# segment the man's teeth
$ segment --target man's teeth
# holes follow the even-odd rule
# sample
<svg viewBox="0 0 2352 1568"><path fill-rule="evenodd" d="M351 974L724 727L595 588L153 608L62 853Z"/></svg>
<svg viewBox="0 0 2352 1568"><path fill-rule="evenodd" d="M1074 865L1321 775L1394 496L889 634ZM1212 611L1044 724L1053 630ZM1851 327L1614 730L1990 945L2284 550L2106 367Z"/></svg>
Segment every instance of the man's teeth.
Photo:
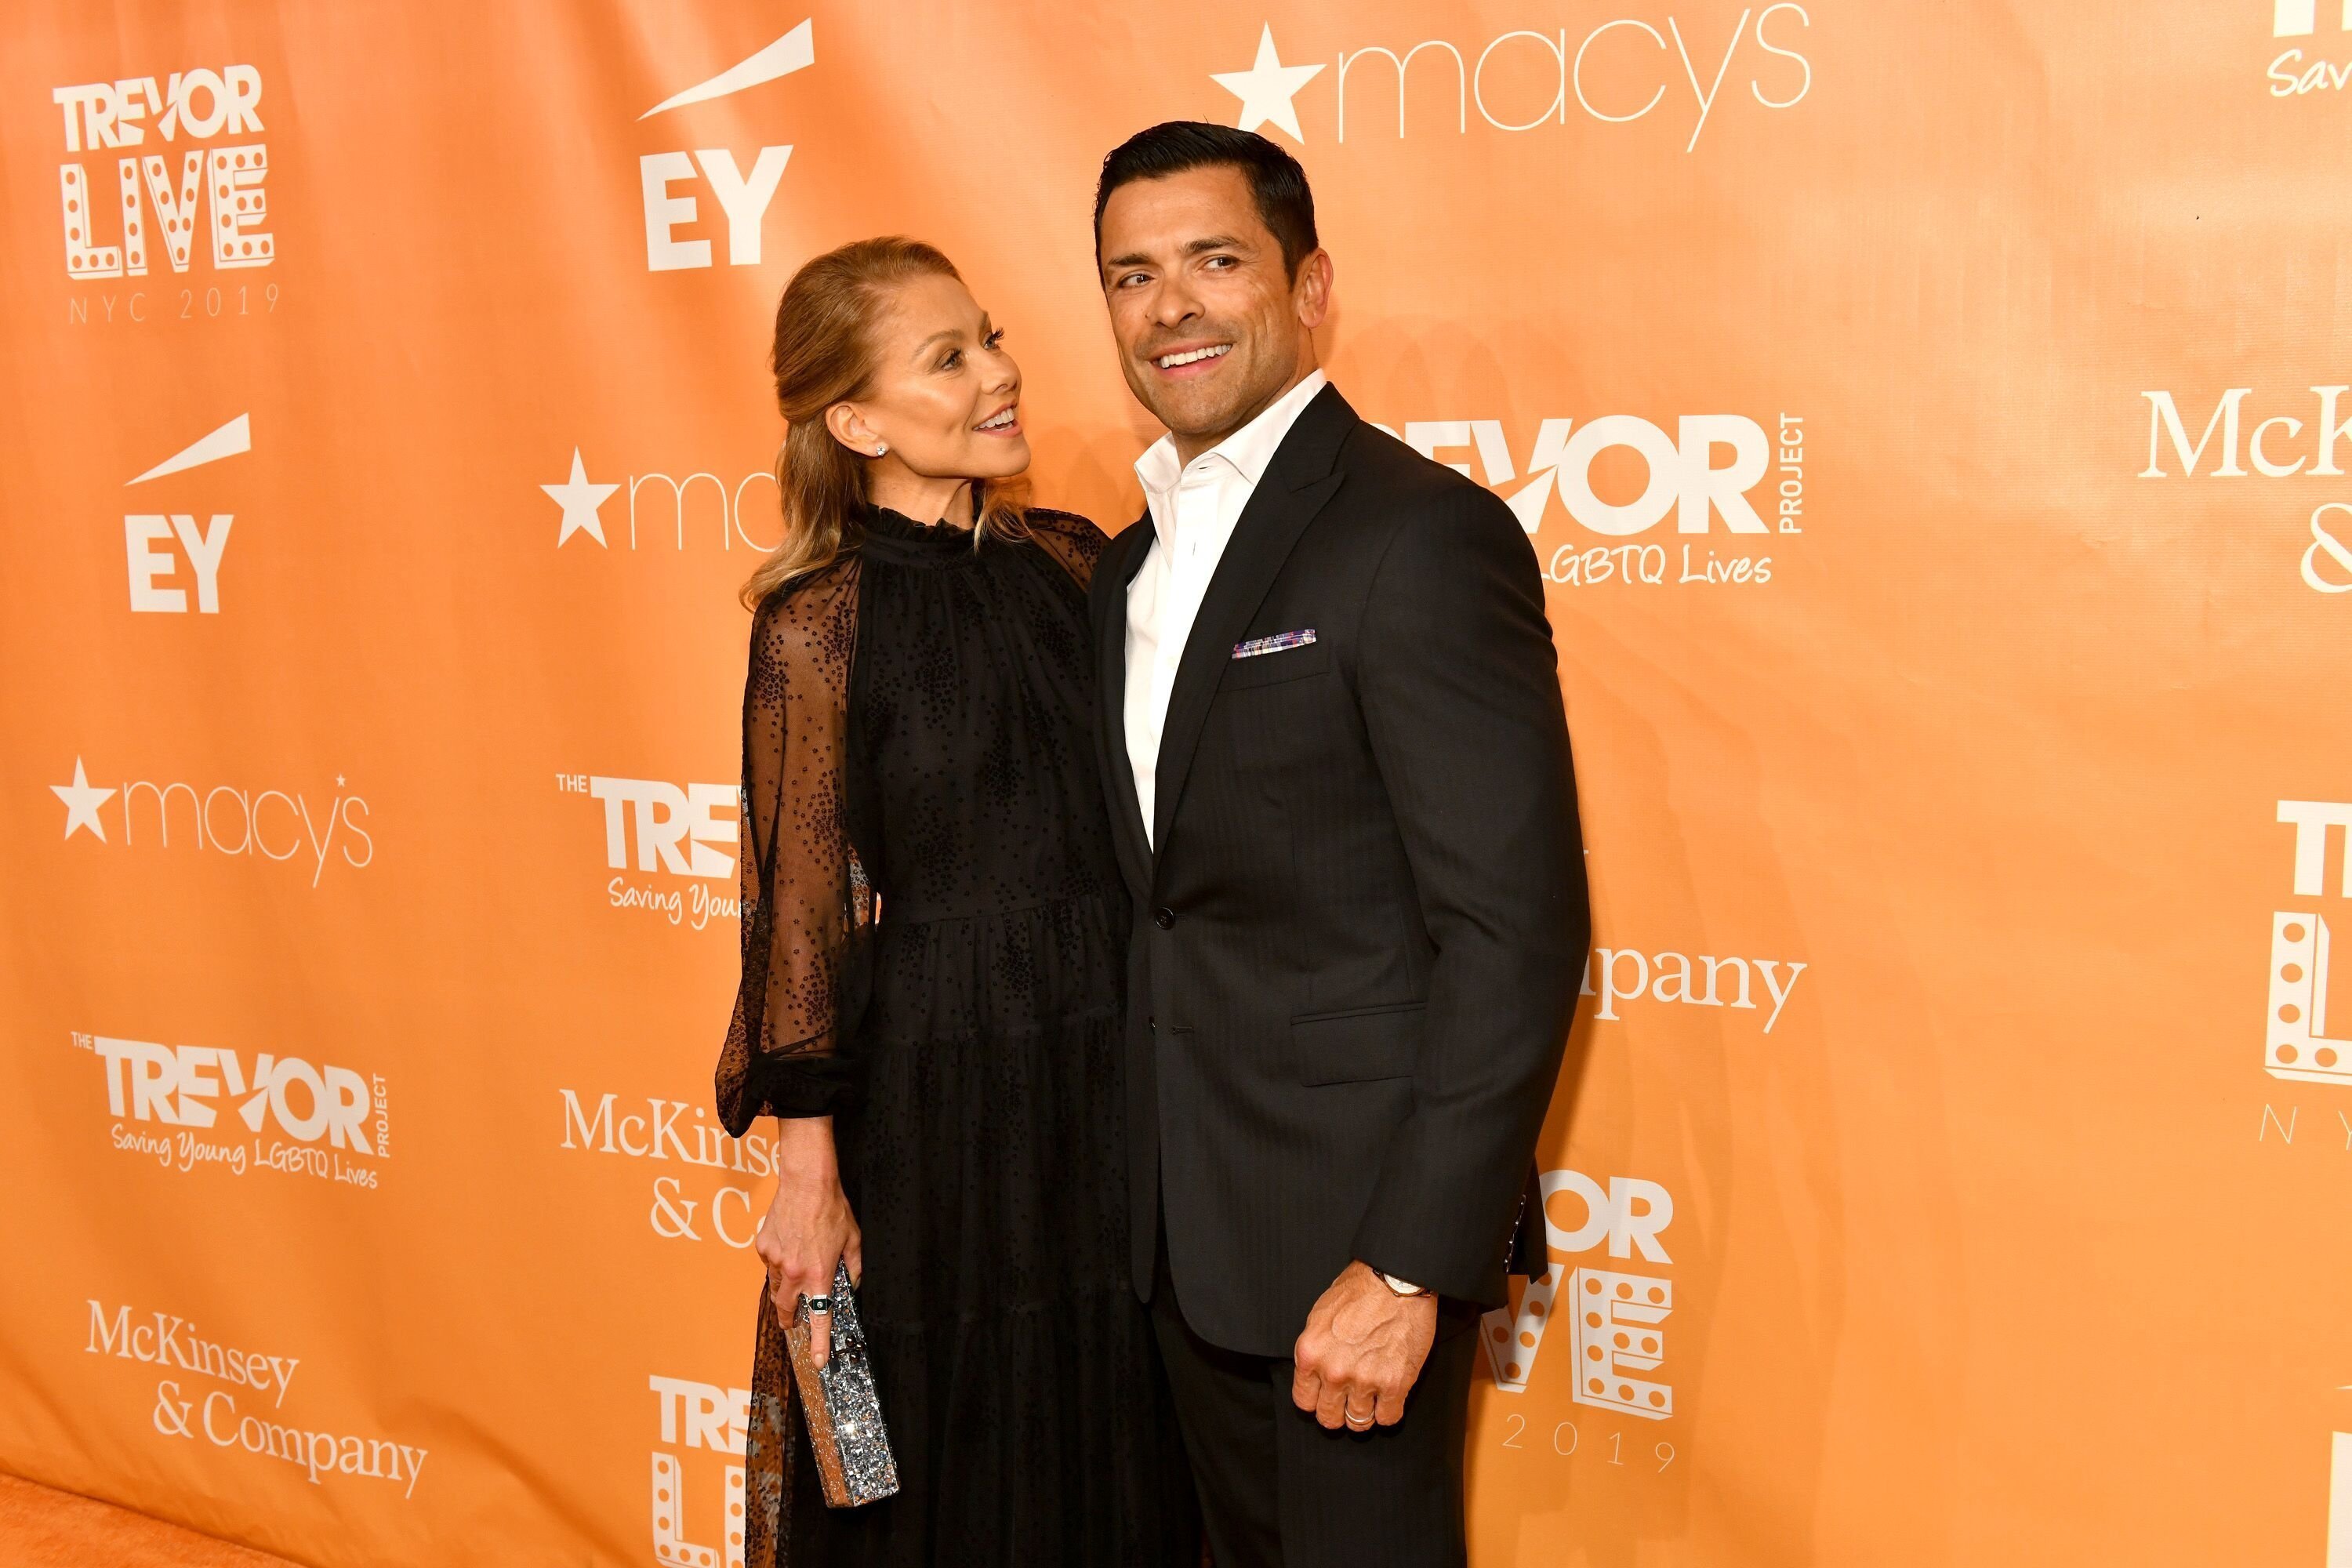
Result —
<svg viewBox="0 0 2352 1568"><path fill-rule="evenodd" d="M1015 416L1016 411L1014 407L1009 407L981 425L976 428L984 429L999 428L1010 424Z"/></svg>
<svg viewBox="0 0 2352 1568"><path fill-rule="evenodd" d="M1160 368L1170 369L1203 360L1221 356L1229 352L1231 344L1222 344L1202 349L1163 356L1154 361Z"/></svg>

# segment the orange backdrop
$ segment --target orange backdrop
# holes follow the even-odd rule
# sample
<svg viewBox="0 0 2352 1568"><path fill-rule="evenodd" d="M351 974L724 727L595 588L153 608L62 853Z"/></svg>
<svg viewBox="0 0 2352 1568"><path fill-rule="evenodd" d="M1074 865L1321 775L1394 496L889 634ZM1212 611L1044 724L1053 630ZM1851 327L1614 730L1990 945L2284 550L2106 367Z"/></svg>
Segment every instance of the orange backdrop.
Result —
<svg viewBox="0 0 2352 1568"><path fill-rule="evenodd" d="M1273 11L1193 3L302 6L37 2L0 22L0 1467L320 1563L727 1563L769 1139L724 1140L707 1104L734 966L736 716L748 626L731 595L775 532L767 321L793 268L848 237L908 230L947 248L1022 357L1042 497L1118 526L1141 510L1128 462L1154 431L1117 375L1090 262L1087 197L1103 151L1163 117L1249 123L1295 148L1312 174L1339 287L1326 362L1358 408L1513 500L1547 569L1582 789L1598 929L1575 1069L1544 1139L1554 1273L1489 1328L1470 1451L1475 1561L1507 1565L2352 1563L2352 1373L2341 1219L2352 1181L2352 1069L2330 1041L2327 931L2351 896L2352 747L2338 731L2352 519L2343 163L2352 25L2335 0L2168 0L2137 6L1694 0L1301 0Z"/></svg>

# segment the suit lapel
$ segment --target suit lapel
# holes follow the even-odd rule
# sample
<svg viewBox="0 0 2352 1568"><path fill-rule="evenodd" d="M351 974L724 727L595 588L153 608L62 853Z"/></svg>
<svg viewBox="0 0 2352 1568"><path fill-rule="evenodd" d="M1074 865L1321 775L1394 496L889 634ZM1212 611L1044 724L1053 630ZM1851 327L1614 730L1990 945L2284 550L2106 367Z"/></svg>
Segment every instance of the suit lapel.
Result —
<svg viewBox="0 0 2352 1568"><path fill-rule="evenodd" d="M1126 674L1126 591L1146 557L1147 548L1136 544L1135 535L1148 541L1153 536L1149 514L1113 542L1097 570L1104 574L1104 591L1093 595L1097 665L1097 721L1101 741L1097 748L1119 863L1137 898L1148 891L1150 853L1144 831L1124 724Z"/></svg>
<svg viewBox="0 0 2352 1568"><path fill-rule="evenodd" d="M1285 437L1237 521L1203 597L1179 665L1163 728L1156 772L1153 845L1162 852L1211 703L1227 663L1297 542L1342 481L1334 466L1343 439L1360 420L1336 389L1328 385L1308 403Z"/></svg>

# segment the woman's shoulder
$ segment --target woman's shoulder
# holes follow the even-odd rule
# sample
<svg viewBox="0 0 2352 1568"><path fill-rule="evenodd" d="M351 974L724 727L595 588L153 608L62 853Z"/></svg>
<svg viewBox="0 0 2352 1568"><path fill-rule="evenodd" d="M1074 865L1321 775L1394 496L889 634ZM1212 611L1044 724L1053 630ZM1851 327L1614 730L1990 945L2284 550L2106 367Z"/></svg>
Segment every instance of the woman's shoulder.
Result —
<svg viewBox="0 0 2352 1568"><path fill-rule="evenodd" d="M1077 514L1048 508L1030 507L1023 512L1025 535L1032 544L1052 559L1083 591L1090 586L1095 567L1109 541L1089 520Z"/></svg>
<svg viewBox="0 0 2352 1568"><path fill-rule="evenodd" d="M856 584L861 560L860 551L851 544L823 566L796 574L769 588L753 607L754 638L827 621L854 609Z"/></svg>
<svg viewBox="0 0 2352 1568"><path fill-rule="evenodd" d="M1023 521L1034 531L1040 531L1080 541L1089 541L1098 549L1108 538L1093 521L1080 514L1053 508L1032 506L1023 510Z"/></svg>

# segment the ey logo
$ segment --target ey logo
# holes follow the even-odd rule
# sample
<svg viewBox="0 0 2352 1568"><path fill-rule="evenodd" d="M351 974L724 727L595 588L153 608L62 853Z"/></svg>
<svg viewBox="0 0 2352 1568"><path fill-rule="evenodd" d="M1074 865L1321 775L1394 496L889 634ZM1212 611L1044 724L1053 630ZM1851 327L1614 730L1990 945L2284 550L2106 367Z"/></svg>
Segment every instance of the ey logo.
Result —
<svg viewBox="0 0 2352 1568"><path fill-rule="evenodd" d="M1549 1327L1562 1312L1570 1315L1574 1367L1573 1401L1660 1421L1673 1415L1672 1389L1650 1377L1665 1358L1663 1324L1673 1310L1672 1284L1664 1275L1570 1263L1555 1256L1542 1279L1530 1280L1516 1315L1503 1309L1485 1313L1481 1336L1498 1389L1509 1393L1525 1392ZM1606 1188L1574 1170L1555 1170L1540 1176L1549 1250L1572 1259L1605 1243L1608 1258L1666 1266L1672 1261L1659 1237L1675 1213L1671 1196L1662 1184L1635 1178L1612 1177ZM1569 1202L1583 1210L1573 1228L1562 1227L1555 1215Z"/></svg>
<svg viewBox="0 0 2352 1568"><path fill-rule="evenodd" d="M762 259L762 222L793 148L787 144L761 146L748 173L724 147L649 153L639 159L649 271L707 268L713 263L709 238L679 238L677 230L698 220L698 206L694 195L671 195L672 189L701 179L728 225L728 259L731 266L758 265ZM730 96L814 65L813 17L731 68L671 96L639 117L641 121L676 109Z"/></svg>
<svg viewBox="0 0 2352 1568"><path fill-rule="evenodd" d="M739 802L739 787L733 784L689 783L682 786L667 781L558 774L559 788L566 793L584 793L604 804L607 865L615 871L631 868L630 838L635 832L635 869L718 879L737 875L738 821L713 816L719 808L734 809Z"/></svg>
<svg viewBox="0 0 2352 1568"><path fill-rule="evenodd" d="M187 590L173 584L184 563L195 590L195 610L207 615L219 612L218 573L235 516L230 513L209 513L201 526L195 513L127 513L124 518L131 609L145 613L186 613L190 608ZM241 415L127 482L127 489L250 451L249 416Z"/></svg>
<svg viewBox="0 0 2352 1568"><path fill-rule="evenodd" d="M152 242L160 244L173 273L188 273L196 252L196 219L209 203L206 253L215 269L266 267L274 261L274 237L257 226L268 214L263 184L268 166L267 147L258 141L206 149L189 145L173 160L155 153L118 158L119 199L99 200L80 161L65 162L59 169L68 274L74 280L146 276ZM152 76L57 88L50 96L62 111L65 151L71 154L160 143L194 143L260 132L261 75L248 64L173 72L161 83ZM100 206L116 216L103 228L98 222Z"/></svg>
<svg viewBox="0 0 2352 1568"><path fill-rule="evenodd" d="M647 1380L659 1403L659 1443L651 1457L651 1527L656 1561L667 1568L737 1568L744 1564L745 1473L741 1463L750 1415L750 1391L655 1375ZM724 1552L689 1539L684 1510L684 1466L673 1447L703 1448L738 1460L724 1467Z"/></svg>
<svg viewBox="0 0 2352 1568"><path fill-rule="evenodd" d="M2274 0L2273 37L2279 37L2312 36L2318 28L2319 0ZM2352 31L2352 0L2345 0L2342 14L2342 30Z"/></svg>
<svg viewBox="0 0 2352 1568"><path fill-rule="evenodd" d="M2302 1081L2352 1084L2352 1038L2331 1037L2326 1034L2331 933L2326 921L2314 910L2273 910L2264 1066L2273 1077ZM2329 829L2345 833L2336 897L2352 898L2352 803L2283 800L2277 803L2277 821L2294 827L2293 892L2299 900L2325 897Z"/></svg>

